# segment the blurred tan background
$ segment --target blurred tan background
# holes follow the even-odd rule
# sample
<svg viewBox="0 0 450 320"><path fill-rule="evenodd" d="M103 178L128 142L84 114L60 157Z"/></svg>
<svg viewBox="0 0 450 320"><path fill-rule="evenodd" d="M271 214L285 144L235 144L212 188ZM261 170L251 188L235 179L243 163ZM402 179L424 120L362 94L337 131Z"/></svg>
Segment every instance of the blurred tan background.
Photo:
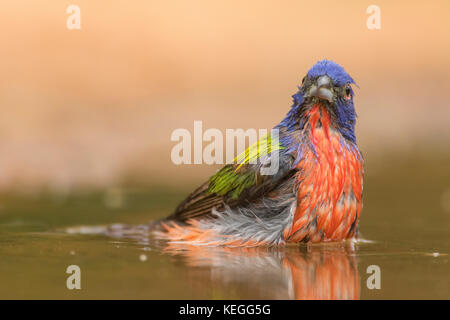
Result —
<svg viewBox="0 0 450 320"><path fill-rule="evenodd" d="M175 166L170 159L170 152L175 143L170 141L172 130L179 128L193 129L193 120L202 120L204 128L270 128L279 122L289 109L292 95L306 72L318 59L329 58L344 66L358 84L356 105L359 116L357 131L359 146L370 164L389 162L393 154L448 153L450 140L450 1L282 1L105 1L3 0L0 4L0 106L0 190L34 190L43 188L67 192L74 188L116 185L127 179L139 179L149 184L179 185L188 181L201 181L216 168L207 165ZM81 7L81 30L68 30L66 9L71 3ZM366 7L376 3L381 9L381 30L368 30Z"/></svg>

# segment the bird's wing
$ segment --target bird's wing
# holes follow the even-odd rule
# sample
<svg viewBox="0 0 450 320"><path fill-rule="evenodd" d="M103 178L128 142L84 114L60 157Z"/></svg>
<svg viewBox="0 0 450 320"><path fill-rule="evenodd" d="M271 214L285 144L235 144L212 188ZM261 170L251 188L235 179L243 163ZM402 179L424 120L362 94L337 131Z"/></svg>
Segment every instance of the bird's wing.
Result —
<svg viewBox="0 0 450 320"><path fill-rule="evenodd" d="M179 221L185 221L192 218L211 216L211 211L214 207L218 210L222 209L225 205L233 207L239 204L249 203L273 190L278 185L294 172L292 165L294 161L294 157L287 152L286 147L280 142L274 145L271 141L270 135L267 135L251 146L244 152L235 159L234 164L230 164L225 166L192 193L178 206L173 214L167 218ZM273 161L278 161L278 170L272 174L268 174L267 170L271 167ZM277 152L278 157L273 153Z"/></svg>

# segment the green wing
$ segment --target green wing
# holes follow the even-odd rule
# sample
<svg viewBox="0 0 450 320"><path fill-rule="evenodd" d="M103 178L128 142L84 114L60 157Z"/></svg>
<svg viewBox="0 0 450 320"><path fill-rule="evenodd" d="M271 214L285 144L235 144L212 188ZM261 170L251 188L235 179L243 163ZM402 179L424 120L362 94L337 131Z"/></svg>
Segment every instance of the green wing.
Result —
<svg viewBox="0 0 450 320"><path fill-rule="evenodd" d="M259 140L234 159L233 164L226 165L214 175L206 182L193 192L178 206L173 214L167 219L174 219L184 221L188 219L210 214L213 207L220 211L225 205L233 206L243 200L244 194L248 199L255 195L257 190L267 190L270 188L260 188L264 186L276 185L273 183L285 174L277 174L275 178L272 176L263 176L260 174L261 162L268 158L271 152L286 149L281 143L272 144L271 135L266 135ZM290 169L290 165L285 167Z"/></svg>
<svg viewBox="0 0 450 320"><path fill-rule="evenodd" d="M227 195L234 199L238 198L243 191L249 187L256 185L259 168L258 161L272 152L280 150L285 148L280 143L272 145L270 136L266 135L247 149L233 160L234 165L227 165L210 178L210 182L208 190L209 192L224 196Z"/></svg>

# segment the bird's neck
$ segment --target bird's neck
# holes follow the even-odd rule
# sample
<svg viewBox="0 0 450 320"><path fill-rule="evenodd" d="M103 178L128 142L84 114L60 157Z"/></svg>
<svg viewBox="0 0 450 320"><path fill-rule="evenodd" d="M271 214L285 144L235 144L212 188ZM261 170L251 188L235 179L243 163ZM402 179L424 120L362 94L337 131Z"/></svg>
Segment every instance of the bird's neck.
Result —
<svg viewBox="0 0 450 320"><path fill-rule="evenodd" d="M317 131L320 130L324 132L324 138L329 139L330 134L330 130L335 130L336 125L333 120L329 112L326 107L319 103L312 105L309 109L305 110L303 117L304 119L303 131L307 132L311 135L312 143L317 144L318 142Z"/></svg>
<svg viewBox="0 0 450 320"><path fill-rule="evenodd" d="M354 130L354 116L347 114L344 106L340 106L334 107L326 106L320 103L315 103L305 107L300 113L299 127L304 131L310 130L313 134L316 128L322 128L327 135L331 130L336 131L346 140L352 143L356 144L356 140Z"/></svg>
<svg viewBox="0 0 450 320"><path fill-rule="evenodd" d="M318 128L326 129L326 132L337 131L342 138L352 144L356 145L356 140L354 130L354 124L356 115L352 109L339 105L335 108L325 105L320 102L308 103L304 103L302 96L298 97L294 96L294 104L283 120L275 128L280 129L288 144L292 145L296 145L301 142L301 132L305 133L313 131Z"/></svg>

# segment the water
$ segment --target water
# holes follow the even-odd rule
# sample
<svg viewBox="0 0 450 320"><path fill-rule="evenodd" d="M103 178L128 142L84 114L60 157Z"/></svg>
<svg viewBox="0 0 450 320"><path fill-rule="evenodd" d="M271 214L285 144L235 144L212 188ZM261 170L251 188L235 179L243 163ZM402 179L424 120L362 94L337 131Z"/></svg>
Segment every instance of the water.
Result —
<svg viewBox="0 0 450 320"><path fill-rule="evenodd" d="M292 245L282 248L209 248L173 245L153 240L146 235L145 228L133 228L123 232L123 227L116 227L115 232L105 235L103 226L116 222L138 225L155 218L167 215L186 192L160 189L114 189L104 192L88 192L75 195L56 195L46 194L19 196L12 194L2 196L0 214L0 299L26 298L97 299L119 298L132 299L393 299L450 299L450 205L450 179L447 160L435 160L425 163L423 159L415 163L398 161L382 167L373 168L366 176L365 201L360 228L367 242L307 246ZM81 290L67 290L66 285L66 267L74 264L81 268ZM368 266L380 267L380 289L369 289L366 282L372 273L367 273ZM98 234L80 234L80 230L89 231ZM67 228L72 231L76 229L77 233L66 233Z"/></svg>

